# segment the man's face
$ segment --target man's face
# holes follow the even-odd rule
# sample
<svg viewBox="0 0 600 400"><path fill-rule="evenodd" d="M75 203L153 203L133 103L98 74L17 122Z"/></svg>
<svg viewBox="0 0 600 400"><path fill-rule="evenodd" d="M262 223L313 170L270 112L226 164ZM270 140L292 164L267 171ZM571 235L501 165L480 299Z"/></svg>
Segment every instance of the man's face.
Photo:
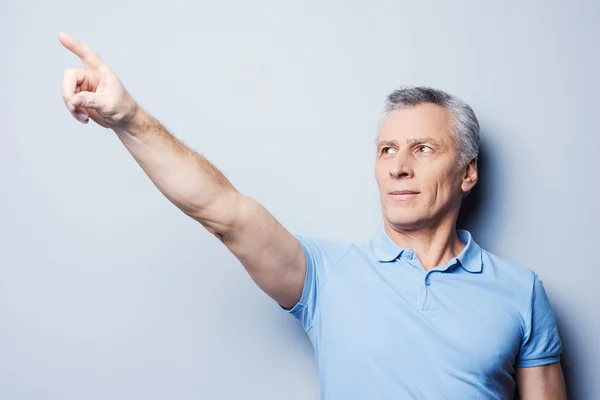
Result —
<svg viewBox="0 0 600 400"><path fill-rule="evenodd" d="M450 114L442 107L428 102L411 108L393 111L386 116L382 122L378 137L375 173L380 192L383 216L386 222L399 229L411 230L436 225L444 218L455 218L458 212L463 191L469 191L475 184L477 179L476 162L471 163L467 169L459 169L458 156L455 142L450 133Z"/></svg>

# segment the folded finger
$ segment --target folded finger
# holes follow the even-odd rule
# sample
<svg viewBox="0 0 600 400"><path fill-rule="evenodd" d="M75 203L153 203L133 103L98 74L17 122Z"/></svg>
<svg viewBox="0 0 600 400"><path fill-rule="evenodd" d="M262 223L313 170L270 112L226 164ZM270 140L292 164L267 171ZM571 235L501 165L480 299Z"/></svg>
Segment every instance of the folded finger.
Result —
<svg viewBox="0 0 600 400"><path fill-rule="evenodd" d="M84 80L86 76L86 72L84 68L74 68L70 69L66 69L63 74L62 89L62 96L66 106L70 111L74 111L75 108L70 104L70 101L77 92L77 86L81 84Z"/></svg>

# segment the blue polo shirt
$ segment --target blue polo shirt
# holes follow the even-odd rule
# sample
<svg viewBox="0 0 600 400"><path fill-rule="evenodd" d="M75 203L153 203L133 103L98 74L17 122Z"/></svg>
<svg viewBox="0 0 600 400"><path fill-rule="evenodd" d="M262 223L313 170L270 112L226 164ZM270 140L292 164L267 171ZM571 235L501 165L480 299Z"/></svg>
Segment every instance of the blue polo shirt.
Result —
<svg viewBox="0 0 600 400"><path fill-rule="evenodd" d="M558 362L562 349L555 318L541 281L534 272L482 249L466 230L458 230L459 239L467 245L461 253L446 264L426 272L412 250L399 247L383 231L377 238L361 246L324 239L295 235L303 246L307 260L307 271L301 299L289 312L301 322L313 345L320 380L321 396L325 400L381 399L511 399L515 391L514 368L536 366Z"/></svg>

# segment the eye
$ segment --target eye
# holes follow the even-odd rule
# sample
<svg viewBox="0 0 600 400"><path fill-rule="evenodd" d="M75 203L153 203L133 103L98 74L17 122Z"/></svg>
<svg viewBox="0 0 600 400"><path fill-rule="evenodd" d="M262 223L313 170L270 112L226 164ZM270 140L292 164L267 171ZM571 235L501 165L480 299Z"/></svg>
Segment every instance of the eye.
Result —
<svg viewBox="0 0 600 400"><path fill-rule="evenodd" d="M421 153L426 153L431 152L434 150L428 146L422 145L418 147L418 151Z"/></svg>
<svg viewBox="0 0 600 400"><path fill-rule="evenodd" d="M385 155L395 154L396 150L392 147L383 147L381 151L382 154Z"/></svg>

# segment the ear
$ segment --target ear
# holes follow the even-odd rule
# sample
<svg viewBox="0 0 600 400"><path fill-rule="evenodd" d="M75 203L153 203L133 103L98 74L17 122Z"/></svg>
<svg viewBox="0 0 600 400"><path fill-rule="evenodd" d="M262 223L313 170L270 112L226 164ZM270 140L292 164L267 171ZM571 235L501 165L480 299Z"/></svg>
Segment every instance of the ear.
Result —
<svg viewBox="0 0 600 400"><path fill-rule="evenodd" d="M476 184L478 180L478 172L477 159L472 159L466 168L463 177L461 187L462 191L466 194L469 193Z"/></svg>

